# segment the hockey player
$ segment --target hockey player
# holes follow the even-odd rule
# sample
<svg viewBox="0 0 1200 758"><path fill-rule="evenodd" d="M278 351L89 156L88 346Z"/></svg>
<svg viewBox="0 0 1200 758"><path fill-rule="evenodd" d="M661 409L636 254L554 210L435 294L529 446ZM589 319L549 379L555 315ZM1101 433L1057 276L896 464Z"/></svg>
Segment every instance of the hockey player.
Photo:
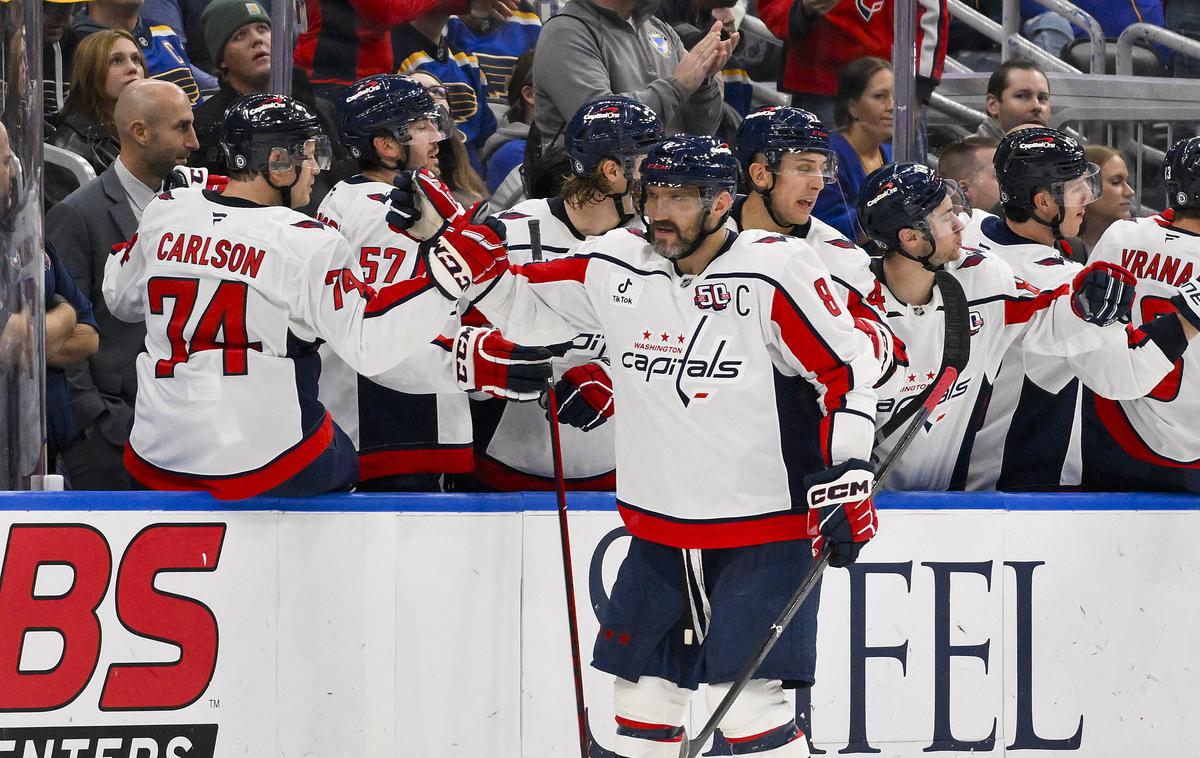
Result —
<svg viewBox="0 0 1200 758"><path fill-rule="evenodd" d="M146 207L137 235L107 261L103 290L110 312L122 320L147 322L146 351L137 358L139 392L125 462L135 479L150 488L206 490L221 498L241 498L263 493L296 496L349 488L358 474L352 446L317 399L318 342L325 341L356 370L375 375L422 348L438 333L452 304L425 275L372 289L358 280L359 263L344 239L333 230L292 209L307 204L314 175L329 162L330 150L314 116L290 97L253 95L238 99L227 112L222 141L232 173L224 195L198 188L166 191ZM503 259L478 257L463 279L485 281L500 272Z"/></svg>
<svg viewBox="0 0 1200 758"><path fill-rule="evenodd" d="M1145 398L1115 402L1084 391L1083 486L1093 490L1180 491L1200 492L1200 435L1191 424L1200 403L1200 348L1190 346L1164 380ZM1177 142L1169 149L1164 164L1164 176L1171 212L1169 221L1163 216L1125 220L1111 225L1090 255L1089 261L1107 261L1126 266L1139 281L1133 313L1134 323L1145 323L1159 313L1176 310L1200 329L1200 296L1193 278L1200 273L1200 136Z"/></svg>
<svg viewBox="0 0 1200 758"><path fill-rule="evenodd" d="M1080 484L1079 376L1109 398L1126 398L1144 395L1162 377L1153 358L1135 375L1139 379L1154 379L1146 386L1110 385L1105 353L1068 358L1027 355L1018 341L1009 350L994 384L970 460L967 489L1045 490ZM1053 290L1072 281L1083 267L1064 256L1070 251L1064 238L1077 236L1086 205L1098 198L1098 167L1087 162L1079 142L1059 131L1043 127L1017 129L1003 138L993 159L1001 194L1003 216L986 220L963 241L964 247L988 252L1006 262L1017 276L1039 290ZM1151 350L1130 356L1136 361L1152 354Z"/></svg>
<svg viewBox="0 0 1200 758"><path fill-rule="evenodd" d="M549 351L513 346L495 330L462 325L455 307L447 304L443 338L380 376L363 376L337 357L336 350L322 349L321 399L358 449L360 489L440 491L442 475L467 473L474 467L469 397L462 390L481 389L475 380L486 377L496 395L535 400L549 375ZM412 171L435 168L439 144L454 127L421 84L408 77L388 74L364 78L343 91L336 112L341 141L359 161L362 172L336 185L320 205L318 219L341 232L358 258L363 281L370 286L386 286L418 275L423 269L418 240L405 231L414 219L393 205L412 195ZM475 368L515 360L524 379L541 378L524 393L513 393L500 372ZM440 192L440 202L453 209L449 215L466 214L447 192ZM462 372L455 369L456 358L465 364ZM543 363L537 372L527 364Z"/></svg>
<svg viewBox="0 0 1200 758"><path fill-rule="evenodd" d="M532 261L530 221L538 220L542 253L547 261L565 256L585 241L618 228L641 224L635 216L631 196L640 162L649 148L662 139L664 129L657 115L648 106L623 96L605 96L586 103L575 113L566 131L565 145L571 173L559 195L549 199L529 199L495 217L491 224L504 241L511 262L522 265ZM603 337L589 333L576 336L571 350L555 365L561 420L566 424L561 433L564 471L568 488L584 490L611 490L615 488L614 427L605 423L615 409ZM543 490L555 487L545 412L538 406L487 400L472 404L476 447L475 477L486 487L502 490Z"/></svg>
<svg viewBox="0 0 1200 758"><path fill-rule="evenodd" d="M827 272L804 241L758 231L736 233L722 226L731 208L738 167L729 147L711 137L678 136L655 145L642 163L640 205L648 232L619 229L587 242L571 257L513 268L490 285L468 285L451 274L461 260L488 259L499 242L485 230L449 228L432 251L430 274L452 293L460 282L474 293L476 306L494 323L526 340L553 344L586 332L604 335L612 360L612 381L620 415L616 428L617 506L633 539L617 578L595 644L593 666L615 675L616 752L634 758L677 755L691 691L708 681L708 697L715 705L753 653L756 643L788 599L813 552L829 549L835 566L852 562L876 529L869 464L878 365L868 341L833 295ZM736 754L808 756L782 684L813 679L814 665L800 625L791 625L721 725Z"/></svg>
<svg viewBox="0 0 1200 758"><path fill-rule="evenodd" d="M961 284L970 308L970 360L919 433L921 442L910 447L892 469L884 485L892 489L943 490L963 488L979 415L986 403L986 388L995 382L998 369L1010 346L1018 342L1025 352L1067 357L1107 348L1109 357L1094 371L1105 371L1108 385L1137 384L1134 354L1147 353L1141 362L1167 370L1182 326L1176 318L1147 327L1148 334L1127 335L1122 322L1133 299L1133 280L1122 268L1099 262L1079 271L1068 284L1042 292L1020 279L997 255L975 252L963 256L959 247L970 207L955 185L922 164L902 163L880 168L866 178L858 203L859 218L867 234L883 255L872 264L882 283L889 325L908 346L910 366L881 389L876 422L881 427L918 397L936 378L941 362L946 323L942 292L934 286L934 272L946 266ZM899 431L878 444L875 455L885 458L900 437Z"/></svg>
<svg viewBox="0 0 1200 758"><path fill-rule="evenodd" d="M837 181L837 157L829 143L829 133L815 115L794 107L768 106L753 112L744 119L737 134L736 152L748 187L748 194L736 200L730 218L731 225L736 231L756 229L795 236L805 240L817 253L822 264L829 269L836 293L858 322L859 328L871 336L882 364L883 381L890 375L897 361L903 366L906 360L902 343L896 342L884 323L880 284L871 271L869 257L860 247L843 237L839 231L811 215L817 198L825 184Z"/></svg>

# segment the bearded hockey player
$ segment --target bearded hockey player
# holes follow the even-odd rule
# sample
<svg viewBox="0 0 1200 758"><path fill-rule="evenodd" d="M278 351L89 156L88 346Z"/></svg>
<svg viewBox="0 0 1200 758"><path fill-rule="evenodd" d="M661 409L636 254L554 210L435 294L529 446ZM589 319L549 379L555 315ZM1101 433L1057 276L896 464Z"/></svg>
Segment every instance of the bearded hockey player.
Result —
<svg viewBox="0 0 1200 758"><path fill-rule="evenodd" d="M372 289L358 279L359 262L344 239L331 229L292 209L307 204L314 175L329 163L330 149L315 117L294 99L272 95L253 95L236 100L227 113L222 142L232 177L223 195L200 188L165 192L147 206L137 236L107 261L103 294L112 313L120 319L147 322L146 352L138 356L139 397L125 459L131 474L150 488L206 490L221 498L241 498L264 493L294 497L350 487L358 474L352 446L317 399L318 345L323 340L357 371L376 375L421 349L438 333L452 304L425 275ZM463 274L466 279L488 280L503 264L478 258L478 267Z"/></svg>
<svg viewBox="0 0 1200 758"><path fill-rule="evenodd" d="M624 226L639 225L631 197L638 168L647 150L663 138L663 127L657 115L645 105L624 96L605 96L584 104L574 115L566 130L565 145L571 173L557 198L527 200L493 218L490 224L502 237L511 262L523 265L532 261L530 221L538 221L542 254L547 261L563 257L587 240ZM604 341L598 334L579 334L564 357L555 363L562 432L563 463L567 487L582 490L611 490L615 488L614 427L605 423L615 410ZM535 405L486 400L472 404L476 447L475 477L487 488L502 490L545 490L554 488L553 471L545 411Z"/></svg>
<svg viewBox="0 0 1200 758"><path fill-rule="evenodd" d="M978 420L986 402L985 389L995 381L1001 361L1014 343L1030 354L1068 356L1106 349L1110 357L1101 367L1110 373L1109 384L1117 384L1136 373L1134 353L1153 352L1160 372L1171 364L1148 335L1137 333L1131 340L1122 322L1132 302L1134 281L1125 270L1099 262L1079 271L1069 284L1041 292L1021 279L997 255L975 252L964 255L959 246L970 208L955 184L922 164L900 163L878 169L866 178L858 202L858 216L866 233L883 254L872 265L882 283L889 325L908 346L910 365L881 389L876 422L881 427L921 395L939 373L946 324L941 290L934 287L934 271L948 267L962 287L970 309L970 360L924 426L919 443L910 446L883 483L891 489L924 490L963 489ZM902 434L898 431L880 442L875 455L884 459ZM1179 331L1178 321L1173 320L1166 331Z"/></svg>
<svg viewBox="0 0 1200 758"><path fill-rule="evenodd" d="M691 692L705 682L712 705L720 700L791 593L814 553L828 548L835 566L851 563L878 524L868 494L874 477L869 465L878 365L869 342L834 296L827 272L803 240L762 232L737 233L723 227L733 201L738 165L728 146L710 137L678 136L652 147L642 165L640 206L648 233L619 229L583 244L572 257L513 268L488 285L469 284L452 272L467 261L490 259L499 243L486 229L448 229L431 251L431 275L445 287L461 282L490 321L525 340L551 344L588 332L603 335L610 351L616 404L617 506L634 540L619 573L595 643L593 665L616 676L617 753L634 758L677 755ZM721 727L737 754L808 756L783 686L814 679L813 647L801 638L811 631L793 624L728 714Z"/></svg>
<svg viewBox="0 0 1200 758"><path fill-rule="evenodd" d="M837 176L837 156L830 146L828 131L814 114L794 107L769 106L751 113L743 120L737 135L736 151L748 189L748 194L735 200L729 223L736 230L762 230L799 237L807 242L817 253L822 264L829 269L838 299L845 303L860 328L871 337L881 361L883 378L890 376L896 362L903 366L906 360L902 343L897 343L885 325L881 305L881 286L870 269L870 259L862 248L844 238L839 231L811 215L817 199L825 184L835 183Z"/></svg>
<svg viewBox="0 0 1200 758"><path fill-rule="evenodd" d="M1193 345L1183 352L1166 378L1146 397L1118 402L1105 399L1088 390L1084 396L1083 481L1085 488L1107 491L1179 491L1200 492L1200 434L1191 422L1200 403L1200 350ZM1121 221L1108 228L1088 260L1107 261L1126 266L1138 280L1137 295L1133 310L1134 323L1144 324L1158 314L1176 311L1192 326L1200 329L1200 293L1193 278L1200 273L1200 136L1175 143L1168 152L1163 167L1171 214Z"/></svg>
<svg viewBox="0 0 1200 758"><path fill-rule="evenodd" d="M469 399L463 390L481 389L491 382L493 394L535 400L549 374L547 350L513 346L495 330L463 325L453 304L446 304L444 337L381 376L360 376L332 350L322 350L321 399L357 448L360 471L359 490L437 491L443 488L442 475L467 473L474 467ZM335 185L318 209L318 219L342 233L356 254L363 281L370 286L386 286L418 275L423 269L419 241L406 231L413 221L404 200L412 194L413 171L437 167L438 144L454 127L421 84L406 76L380 75L358 80L343 93L336 108L341 141L360 162L361 173ZM435 179L424 177L451 215L465 213Z"/></svg>
<svg viewBox="0 0 1200 758"><path fill-rule="evenodd" d="M1080 484L1080 406L1079 377L1108 398L1124 399L1145 395L1161 378L1162 351L1149 348L1127 355L1138 366L1133 383L1113 383L1107 352L1066 358L1027 354L1019 341L1011 346L992 386L985 417L971 453L967 489L1050 490ZM1016 129L1002 140L993 159L1001 194L1003 216L984 220L976 233L963 239L964 248L986 252L1006 262L1017 276L1041 292L1070 284L1083 268L1063 255L1069 251L1065 238L1077 235L1086 207L1098 197L1098 166L1088 163L1078 142L1060 131L1043 127Z"/></svg>

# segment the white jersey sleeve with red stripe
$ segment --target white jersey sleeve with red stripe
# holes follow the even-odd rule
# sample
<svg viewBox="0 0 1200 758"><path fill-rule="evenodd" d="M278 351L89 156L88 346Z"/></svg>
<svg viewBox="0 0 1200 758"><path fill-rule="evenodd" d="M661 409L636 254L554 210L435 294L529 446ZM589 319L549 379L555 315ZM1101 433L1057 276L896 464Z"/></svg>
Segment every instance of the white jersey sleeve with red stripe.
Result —
<svg viewBox="0 0 1200 758"><path fill-rule="evenodd" d="M1097 398L1097 410L1103 423L1124 450L1133 457L1156 465L1200 467L1200 431L1193 422L1200 410L1200 349L1193 341L1173 365L1167 376L1144 397L1116 402ZM1107 261L1125 266L1138 280L1133 312L1133 325L1143 327L1161 314L1172 314L1174 310L1169 301L1180 285L1200 274L1200 236L1177 227L1160 217L1116 221L1105 233L1088 258L1092 261Z"/></svg>
<svg viewBox="0 0 1200 758"><path fill-rule="evenodd" d="M228 477L286 467L288 455L329 425L316 394L316 343L324 341L358 371L380 373L421 349L437 334L451 305L425 276L373 290L363 283L347 242L329 227L288 208L262 206L196 189L163 194L148 205L134 242L107 261L103 291L114 316L147 322L146 352L138 357L139 398L129 445L142 461L164 471L199 477ZM257 493L239 490L233 497Z"/></svg>
<svg viewBox="0 0 1200 758"><path fill-rule="evenodd" d="M585 243L572 257L518 267L502 277L475 303L491 321L520 342L556 342L586 331L603 334L610 352L616 407L617 493L622 514L632 534L679 547L723 547L805 537L803 476L830 464L870 455L878 366L869 343L833 292L828 273L805 243L792 237L757 232L729 233L722 251L699 276L681 275L637 234L621 229Z"/></svg>

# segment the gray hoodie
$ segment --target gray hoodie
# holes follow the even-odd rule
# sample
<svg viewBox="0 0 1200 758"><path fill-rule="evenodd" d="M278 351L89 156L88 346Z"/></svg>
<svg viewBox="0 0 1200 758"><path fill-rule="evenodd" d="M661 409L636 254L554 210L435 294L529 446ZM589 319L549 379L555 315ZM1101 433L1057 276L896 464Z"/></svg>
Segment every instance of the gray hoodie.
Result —
<svg viewBox="0 0 1200 758"><path fill-rule="evenodd" d="M510 141L527 139L530 125L520 122L507 124L496 131L488 138L480 153L480 159L485 164L499 148Z"/></svg>
<svg viewBox="0 0 1200 758"><path fill-rule="evenodd" d="M535 122L544 142L561 141L561 130L582 104L606 94L623 94L648 105L661 117L666 133L714 134L720 120L723 100L719 84L710 77L689 97L672 74L686 50L672 27L641 8L627 21L590 0L573 0L545 24L541 32L534 64Z"/></svg>

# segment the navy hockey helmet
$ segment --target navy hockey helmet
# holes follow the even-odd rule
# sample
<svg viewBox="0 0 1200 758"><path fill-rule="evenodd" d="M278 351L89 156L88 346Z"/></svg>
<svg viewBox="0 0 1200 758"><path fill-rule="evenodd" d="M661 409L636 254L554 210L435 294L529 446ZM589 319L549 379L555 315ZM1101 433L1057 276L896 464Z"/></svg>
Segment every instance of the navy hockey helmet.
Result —
<svg viewBox="0 0 1200 758"><path fill-rule="evenodd" d="M950 196L954 214L969 213L969 206L965 197L955 182L942 177L929 167L916 163L896 163L879 168L866 177L860 189L857 205L858 222L865 233L881 251L894 251L927 267L936 247L936 237L929 216ZM921 234L931 246L926 256L914 256L902 250L899 233L904 228L910 228ZM961 223L956 230L961 231Z"/></svg>
<svg viewBox="0 0 1200 758"><path fill-rule="evenodd" d="M644 215L647 202L647 186L681 187L696 186L699 192L700 234L679 254L671 256L672 260L679 260L692 254L712 234L721 232L733 203L713 228L706 228L704 222L719 194L735 192L739 168L737 161L728 145L717 138L688 135L676 135L665 140L651 148L641 166L641 189L638 200L643 222L647 229L652 228L651 220Z"/></svg>
<svg viewBox="0 0 1200 758"><path fill-rule="evenodd" d="M1014 131L1005 136L995 152L993 163L1003 206L1021 209L1032 215L1034 209L1033 198L1038 191L1049 190L1060 207L1064 205L1064 186L1073 180L1084 178L1092 191L1093 199L1099 196L1098 167L1087 161L1083 148L1077 140L1058 130L1045 127L1032 127Z"/></svg>
<svg viewBox="0 0 1200 758"><path fill-rule="evenodd" d="M657 114L649 107L628 97L615 95L599 97L581 106L575 113L566 129L565 146L571 171L577 176L588 176L606 157L619 160L631 180L633 165L627 161L644 154L663 138L663 126Z"/></svg>
<svg viewBox="0 0 1200 758"><path fill-rule="evenodd" d="M411 77L393 74L382 74L363 78L346 88L335 105L336 118L341 141L355 158L374 158L373 138L381 132L391 133L400 144L409 141L408 124L423 119L429 119L438 131L439 141L450 135L453 127L448 114L438 106L423 86Z"/></svg>
<svg viewBox="0 0 1200 758"><path fill-rule="evenodd" d="M818 152L827 155L827 161L823 172L827 184L836 181L837 162L836 155L831 149L828 131L815 114L808 111L789 106L766 106L752 112L743 119L736 136L736 152L743 171L747 171L756 154L762 153L769 166L777 166L784 153Z"/></svg>
<svg viewBox="0 0 1200 758"><path fill-rule="evenodd" d="M677 135L666 139L651 148L641 166L641 185L686 186L697 186L703 195L714 195L718 191L735 192L739 168L737 161L728 145L717 138L688 135Z"/></svg>
<svg viewBox="0 0 1200 758"><path fill-rule="evenodd" d="M310 142L313 146L312 156L322 170L329 167L332 154L328 138L323 132L317 118L304 105L292 98L273 94L252 94L237 99L226 109L221 142L228 168L235 171L249 170L254 172L285 171L309 157L304 151Z"/></svg>
<svg viewBox="0 0 1200 758"><path fill-rule="evenodd" d="M1191 209L1200 209L1200 137L1191 137L1177 142L1168 149L1164 162L1163 175L1168 197L1168 204L1176 210Z"/></svg>

